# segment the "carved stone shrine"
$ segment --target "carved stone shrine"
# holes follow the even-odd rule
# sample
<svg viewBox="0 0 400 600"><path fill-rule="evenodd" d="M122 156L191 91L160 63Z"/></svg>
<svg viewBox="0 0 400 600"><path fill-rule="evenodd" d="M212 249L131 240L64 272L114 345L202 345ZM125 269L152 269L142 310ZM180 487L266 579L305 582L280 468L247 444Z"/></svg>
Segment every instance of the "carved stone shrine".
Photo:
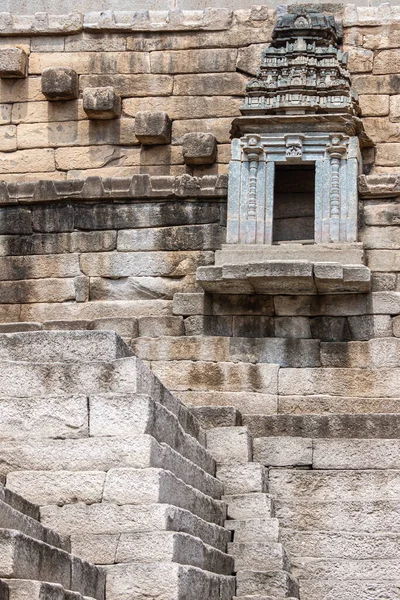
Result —
<svg viewBox="0 0 400 600"><path fill-rule="evenodd" d="M227 244L217 253L215 267L199 267L197 274L198 281L206 291L234 293L330 293L368 292L370 288L370 271L364 264L363 247L357 243L358 225L358 202L357 179L361 172L361 148L372 144L363 131L356 94L352 93L346 55L340 50L341 28L333 17L315 13L298 13L283 16L279 19L273 33L273 40L263 53L257 77L248 83L246 96L241 111L243 115L232 122L232 156L229 173Z"/></svg>

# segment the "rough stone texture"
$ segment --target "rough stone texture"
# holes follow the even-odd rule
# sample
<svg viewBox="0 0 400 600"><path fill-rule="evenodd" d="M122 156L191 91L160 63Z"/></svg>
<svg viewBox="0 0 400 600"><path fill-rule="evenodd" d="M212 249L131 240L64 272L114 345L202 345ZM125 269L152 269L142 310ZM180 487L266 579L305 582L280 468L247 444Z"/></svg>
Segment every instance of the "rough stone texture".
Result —
<svg viewBox="0 0 400 600"><path fill-rule="evenodd" d="M83 108L90 119L113 119L119 117L121 113L121 99L110 86L103 88L86 88L83 92Z"/></svg>
<svg viewBox="0 0 400 600"><path fill-rule="evenodd" d="M17 47L15 48L8 48L0 49L0 78L24 78L27 76L28 66L28 57L23 49Z"/></svg>
<svg viewBox="0 0 400 600"><path fill-rule="evenodd" d="M135 134L141 143L148 145L161 144L168 144L171 140L171 122L166 112L162 112L138 111L135 116Z"/></svg>
<svg viewBox="0 0 400 600"><path fill-rule="evenodd" d="M183 156L186 164L196 165L201 164L211 164L215 162L217 150L217 143L216 139L212 134L202 133L188 133L183 136Z"/></svg>
<svg viewBox="0 0 400 600"><path fill-rule="evenodd" d="M78 75L74 70L68 67L49 67L43 70L41 80L42 92L48 100L56 101L57 100L75 100L78 96Z"/></svg>

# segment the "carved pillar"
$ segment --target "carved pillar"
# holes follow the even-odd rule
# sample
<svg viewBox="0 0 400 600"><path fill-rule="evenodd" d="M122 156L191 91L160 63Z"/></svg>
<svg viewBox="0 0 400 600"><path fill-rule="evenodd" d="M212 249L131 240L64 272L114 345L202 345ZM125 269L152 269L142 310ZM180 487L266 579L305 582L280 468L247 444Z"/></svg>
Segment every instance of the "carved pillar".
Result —
<svg viewBox="0 0 400 600"><path fill-rule="evenodd" d="M258 193L257 186L259 161L262 150L260 143L260 136L251 136L248 140L248 145L243 148L244 153L247 155L249 167L248 180L248 191L246 217L246 224L245 243L256 243L256 230L257 208L257 199Z"/></svg>
<svg viewBox="0 0 400 600"><path fill-rule="evenodd" d="M330 169L331 173L330 184L330 242L340 242L340 226L341 204L341 195L340 174L341 162L346 152L346 146L342 144L342 135L336 135L331 137L331 145L327 147L327 151L330 157Z"/></svg>

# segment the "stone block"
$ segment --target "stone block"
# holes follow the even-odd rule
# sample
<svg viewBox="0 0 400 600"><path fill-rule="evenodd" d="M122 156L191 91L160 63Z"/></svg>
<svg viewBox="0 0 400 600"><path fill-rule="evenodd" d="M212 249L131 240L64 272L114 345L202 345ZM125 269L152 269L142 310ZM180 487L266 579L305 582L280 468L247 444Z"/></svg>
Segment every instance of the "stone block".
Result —
<svg viewBox="0 0 400 600"><path fill-rule="evenodd" d="M185 135L195 133L210 134L216 138L218 144L228 145L230 142L230 130L232 119L228 118L212 119L198 119L178 120L173 122L172 129L172 143L175 145L183 145L184 141Z"/></svg>
<svg viewBox="0 0 400 600"><path fill-rule="evenodd" d="M350 331L351 339L356 340L368 340L372 338L383 338L392 336L392 319L390 315L378 314L376 315L353 316L348 318L348 322Z"/></svg>
<svg viewBox="0 0 400 600"><path fill-rule="evenodd" d="M375 164L378 166L382 166L397 167L400 165L400 143L385 143L381 144L377 144Z"/></svg>
<svg viewBox="0 0 400 600"><path fill-rule="evenodd" d="M102 88L85 88L83 91L83 108L85 112L90 119L113 119L119 117L121 113L121 98L117 95L112 87L106 87Z"/></svg>
<svg viewBox="0 0 400 600"><path fill-rule="evenodd" d="M108 301L116 300L123 301L127 298L134 300L159 299L171 300L176 292L186 291L189 292L196 289L194 281L194 276L190 274L179 278L153 276L155 277L128 277L121 279L115 279L95 277L90 277L90 300L97 300Z"/></svg>
<svg viewBox="0 0 400 600"><path fill-rule="evenodd" d="M1 574L4 578L27 579L59 583L67 590L70 586L70 574L71 564L69 555L64 551L54 548L34 539L24 535L14 530L3 529L0 533L0 552L2 568Z"/></svg>
<svg viewBox="0 0 400 600"><path fill-rule="evenodd" d="M22 48L2 48L0 51L0 78L26 78L28 71L28 56Z"/></svg>
<svg viewBox="0 0 400 600"><path fill-rule="evenodd" d="M277 414L277 397L272 394L241 392L190 391L181 391L174 394L185 404L190 407L232 407L245 414Z"/></svg>
<svg viewBox="0 0 400 600"><path fill-rule="evenodd" d="M389 98L390 100L390 110L392 113L392 100L397 96L381 95L359 95L359 101L361 110L364 117L368 117L387 116L389 113Z"/></svg>
<svg viewBox="0 0 400 600"><path fill-rule="evenodd" d="M162 339L156 338L139 338L131 342L131 346L135 354L143 360L202 360L225 361L229 360L229 354L228 339L220 337L184 337L181 336L177 337L167 337Z"/></svg>
<svg viewBox="0 0 400 600"><path fill-rule="evenodd" d="M151 73L179 74L177 73L194 73L231 72L236 70L236 62L237 50L233 48L226 48L215 52L214 49L201 49L181 51L155 51L150 54L151 68Z"/></svg>
<svg viewBox="0 0 400 600"><path fill-rule="evenodd" d="M110 330L114 331L123 338L137 338L139 331L137 318L131 318L127 317L125 318L103 318L93 320L90 324L89 329L94 330Z"/></svg>
<svg viewBox="0 0 400 600"><path fill-rule="evenodd" d="M254 460L268 467L303 466L308 466L313 464L313 443L312 439L301 437L291 437L281 436L279 437L263 437L254 439L253 444L253 448Z"/></svg>
<svg viewBox="0 0 400 600"><path fill-rule="evenodd" d="M287 571L291 568L289 558L282 544L274 542L259 542L254 544L234 543L228 544L228 552L234 556L235 562L235 567L239 572L248 569L259 571L265 570L265 565L268 564L268 570L273 571Z"/></svg>
<svg viewBox="0 0 400 600"><path fill-rule="evenodd" d="M184 326L183 317L175 316L167 316L163 317L155 316L150 316L146 317L139 317L138 321L139 333L139 337L144 337L157 338L163 336L179 336L184 335Z"/></svg>
<svg viewBox="0 0 400 600"><path fill-rule="evenodd" d="M274 322L275 336L279 338L311 338L310 320L305 317L275 317Z"/></svg>
<svg viewBox="0 0 400 600"><path fill-rule="evenodd" d="M168 227L141 229L122 230L118 234L118 251L138 251L145 250L149 251L160 250L214 250L220 246L225 229L216 223L211 224Z"/></svg>
<svg viewBox="0 0 400 600"><path fill-rule="evenodd" d="M268 598L285 598L292 600L299 597L299 584L295 577L289 573L284 571L266 571L244 570L237 573L237 596L244 596L249 599L253 596L257 596L260 594L268 594Z"/></svg>
<svg viewBox="0 0 400 600"><path fill-rule="evenodd" d="M350 340L351 336L347 318L345 317L330 317L315 317L310 320L310 325L312 337L324 341L343 341Z"/></svg>
<svg viewBox="0 0 400 600"><path fill-rule="evenodd" d="M49 527L75 535L90 534L118 534L122 532L140 532L153 530L166 531L179 531L201 538L203 542L225 552L227 542L231 539L231 533L219 526L202 520L185 510L169 505L127 505L119 506L115 504L102 503L89 506L78 504L61 507L51 506L42 507L41 512L43 522Z"/></svg>
<svg viewBox="0 0 400 600"><path fill-rule="evenodd" d="M67 401L65 397L47 396L49 397L19 398L3 398L0 419L0 426L3 433L0 439L12 439L21 438L25 439L44 438L77 438L88 435L87 401L85 396L68 396Z"/></svg>
<svg viewBox="0 0 400 600"><path fill-rule="evenodd" d="M76 302L85 302L89 301L89 278L83 275L74 278L75 298Z"/></svg>
<svg viewBox="0 0 400 600"><path fill-rule="evenodd" d="M17 150L17 129L15 125L5 125L0 127L0 152L12 152Z"/></svg>
<svg viewBox="0 0 400 600"><path fill-rule="evenodd" d="M146 145L163 144L169 144L171 140L171 121L166 112L138 111L135 116L135 134L137 138L141 143Z"/></svg>
<svg viewBox="0 0 400 600"><path fill-rule="evenodd" d="M207 295L203 293L182 293L178 292L174 295L173 302L173 314L187 316L196 315L209 315L212 311L211 298Z"/></svg>
<svg viewBox="0 0 400 600"><path fill-rule="evenodd" d="M63 232L72 232L74 228L74 208L72 204L65 203L60 205L54 204L40 204L32 206L32 224L34 232L45 232L50 233L54 232L58 233Z"/></svg>
<svg viewBox="0 0 400 600"><path fill-rule="evenodd" d="M207 431L207 448L211 453L216 462L220 464L228 464L247 463L252 460L252 455L251 440L246 427L219 427Z"/></svg>
<svg viewBox="0 0 400 600"><path fill-rule="evenodd" d="M104 600L105 596L106 580L106 571L93 565L78 557L72 555L71 560L71 588L77 591L81 596L93 598L99 600Z"/></svg>
<svg viewBox="0 0 400 600"><path fill-rule="evenodd" d="M268 491L268 472L261 464L249 462L251 463L245 463L227 464L217 466L217 478L224 484L224 494L246 494L263 492L264 493Z"/></svg>
<svg viewBox="0 0 400 600"><path fill-rule="evenodd" d="M265 518L256 518L249 520L226 520L225 527L233 532L235 543L254 543L268 541L278 542L279 538L279 523L278 519L269 517L266 514Z"/></svg>
<svg viewBox="0 0 400 600"><path fill-rule="evenodd" d="M228 511L228 518L234 520L247 520L255 518L265 518L271 516L272 508L272 499L268 494L261 492L252 492L254 493L245 494L226 495L222 496L222 500L227 503Z"/></svg>
<svg viewBox="0 0 400 600"><path fill-rule="evenodd" d="M48 173L56 170L55 163L54 150L49 148L38 148L40 149L18 150L15 152L2 154L0 162L0 174L27 173L39 173L41 179L46 178Z"/></svg>
<svg viewBox="0 0 400 600"><path fill-rule="evenodd" d="M56 278L73 277L81 274L79 267L78 255L44 255L37 257L26 256L10 257L0 257L0 280L18 280L35 279Z"/></svg>
<svg viewBox="0 0 400 600"><path fill-rule="evenodd" d="M104 502L115 502L119 504L148 504L155 503L170 504L184 509L209 522L222 525L225 517L225 509L224 504L207 496L176 478L172 473L159 469L149 468L151 469L111 469L107 474L103 497Z"/></svg>
<svg viewBox="0 0 400 600"><path fill-rule="evenodd" d="M399 440L393 439L341 439L339 440L329 439L314 440L313 469L350 469L358 470L377 469L381 470L400 469L400 464L399 455L400 447Z"/></svg>
<svg viewBox="0 0 400 600"><path fill-rule="evenodd" d="M176 75L174 79L174 94L178 96L219 96L223 95L230 96L243 96L245 93L245 87L248 79L243 75L239 73L217 73L215 74L181 75Z"/></svg>
<svg viewBox="0 0 400 600"><path fill-rule="evenodd" d="M56 303L61 302L70 301L75 299L75 288L73 279L42 279L18 281L4 281L0 282L0 295L3 303L8 304L13 304L47 302L52 302Z"/></svg>
<svg viewBox="0 0 400 600"><path fill-rule="evenodd" d="M124 113L132 117L139 111L147 110L158 111L162 110L166 111L172 120L183 119L198 119L228 117L240 116L240 112L239 108L242 102L241 98L236 98L229 96L172 96L164 97L128 98L123 101L123 107Z"/></svg>
<svg viewBox="0 0 400 600"><path fill-rule="evenodd" d="M215 162L217 150L217 142L215 137L209 133L188 133L183 136L183 143L182 150L185 163L190 165L211 164Z"/></svg>
<svg viewBox="0 0 400 600"><path fill-rule="evenodd" d="M162 598L163 594L167 598L188 598L195 594L200 598L206 598L210 600L220 600L220 579L234 579L222 575L218 575L190 566L173 563L164 563L136 563L113 565L107 569L107 592L113 598L141 597L146 598L152 594Z"/></svg>
<svg viewBox="0 0 400 600"><path fill-rule="evenodd" d="M199 422L204 429L211 429L223 427L235 427L241 425L241 413L233 406L201 406L199 407L193 407L189 410Z"/></svg>
<svg viewBox="0 0 400 600"><path fill-rule="evenodd" d="M364 48L356 47L350 47L348 52L349 52L348 66L351 73L356 73L373 71L372 70L374 64L374 71L375 73L374 53L370 50Z"/></svg>
<svg viewBox="0 0 400 600"><path fill-rule="evenodd" d="M74 100L78 98L79 89L78 86L78 75L74 70L68 67L49 67L43 70L41 80L42 92L47 99L52 101L63 100Z"/></svg>
<svg viewBox="0 0 400 600"><path fill-rule="evenodd" d="M212 389L216 391L236 391L265 392L271 394L276 393L277 388L278 366L262 364L257 365L242 363L217 363L197 361L160 361L152 363L152 370L170 390L208 390Z"/></svg>
<svg viewBox="0 0 400 600"><path fill-rule="evenodd" d="M230 337L229 344L230 359L235 362L239 362L244 361L250 363L262 364L263 363L276 364L282 367L316 367L320 366L320 357L319 340L314 340L279 338L263 338L262 336L257 338L243 337Z"/></svg>
<svg viewBox="0 0 400 600"><path fill-rule="evenodd" d="M21 471L9 472L7 476L7 485L9 489L25 498L29 501L38 505L55 504L59 505L68 504L75 502L83 502L87 504L95 503L101 501L106 474L103 472L89 471L81 472L55 471L36 471Z"/></svg>

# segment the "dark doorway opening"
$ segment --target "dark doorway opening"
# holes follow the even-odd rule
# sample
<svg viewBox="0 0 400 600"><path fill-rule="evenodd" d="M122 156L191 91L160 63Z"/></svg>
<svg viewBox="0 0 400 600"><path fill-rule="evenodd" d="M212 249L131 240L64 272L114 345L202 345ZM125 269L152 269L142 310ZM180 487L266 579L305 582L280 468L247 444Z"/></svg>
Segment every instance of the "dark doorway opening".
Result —
<svg viewBox="0 0 400 600"><path fill-rule="evenodd" d="M273 242L298 241L314 242L315 202L315 164L308 165L276 165L275 172L273 217Z"/></svg>

